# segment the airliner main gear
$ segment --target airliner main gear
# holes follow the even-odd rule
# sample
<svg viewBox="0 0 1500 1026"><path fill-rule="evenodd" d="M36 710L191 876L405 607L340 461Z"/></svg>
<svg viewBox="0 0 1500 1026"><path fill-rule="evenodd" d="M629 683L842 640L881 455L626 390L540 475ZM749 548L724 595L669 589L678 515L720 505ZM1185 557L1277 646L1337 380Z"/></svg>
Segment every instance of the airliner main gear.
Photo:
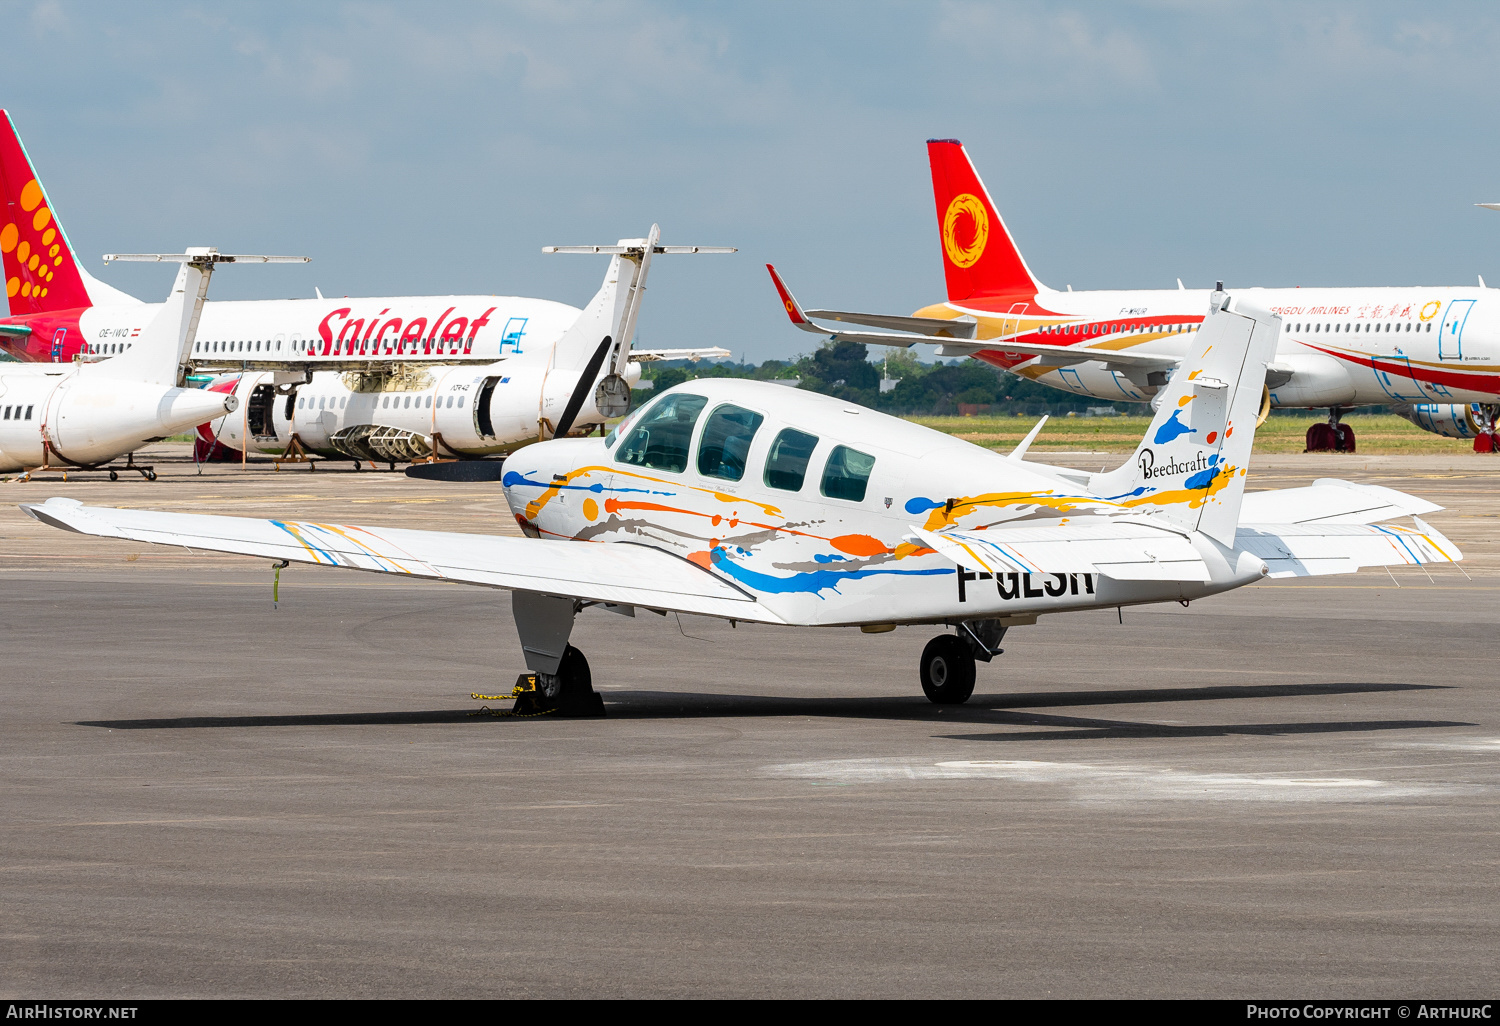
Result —
<svg viewBox="0 0 1500 1026"><path fill-rule="evenodd" d="M929 699L936 704L963 704L973 693L976 677L975 658L968 644L958 636L945 634L932 639L923 650L920 666L920 678L923 689Z"/></svg>
<svg viewBox="0 0 1500 1026"><path fill-rule="evenodd" d="M1356 451L1355 434L1350 426L1341 422L1343 410L1338 407L1330 408L1329 422L1323 423L1314 423L1306 432L1306 452L1344 452L1352 454Z"/></svg>

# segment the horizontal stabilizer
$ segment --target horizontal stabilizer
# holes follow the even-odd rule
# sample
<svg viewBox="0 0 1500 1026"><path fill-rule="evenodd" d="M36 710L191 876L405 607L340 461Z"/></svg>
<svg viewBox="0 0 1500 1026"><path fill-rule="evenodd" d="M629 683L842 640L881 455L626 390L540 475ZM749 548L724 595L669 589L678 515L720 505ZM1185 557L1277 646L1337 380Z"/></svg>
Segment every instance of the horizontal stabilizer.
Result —
<svg viewBox="0 0 1500 1026"><path fill-rule="evenodd" d="M542 248L543 253L610 255L624 255L629 256L643 254L645 247L643 239L640 245L617 244L613 245L571 246L547 246ZM734 247L690 246L676 246L654 245L650 248L653 254L675 255L680 254L720 254L733 253L739 251Z"/></svg>
<svg viewBox="0 0 1500 1026"><path fill-rule="evenodd" d="M199 252L191 251L179 254L105 254L102 259L106 262L138 262L207 264L228 263L309 263L311 258L303 256L254 255L244 254L223 254L210 250Z"/></svg>
<svg viewBox="0 0 1500 1026"><path fill-rule="evenodd" d="M1343 524L1241 524L1236 535L1235 544L1264 560L1275 578L1351 573L1363 567L1459 562L1463 557L1458 548L1444 536L1414 516L1414 526Z"/></svg>
<svg viewBox="0 0 1500 1026"><path fill-rule="evenodd" d="M76 500L53 498L42 504L23 504L21 508L37 521L82 534L339 567L613 603L771 623L783 622L737 586L682 558L642 545L608 545L291 521L268 520L84 506Z"/></svg>
<svg viewBox="0 0 1500 1026"><path fill-rule="evenodd" d="M1240 517L1243 522L1269 524L1369 524L1402 516L1414 516L1441 510L1442 507L1423 499L1382 486L1360 484L1334 479L1319 479L1311 486L1246 493L1242 502Z"/></svg>
<svg viewBox="0 0 1500 1026"><path fill-rule="evenodd" d="M1210 581L1209 570L1190 540L1178 533L1156 528L1143 522L1118 520L1105 524L935 532L913 527L913 533L920 541L961 566L977 567L989 572L1056 573L1099 573L1117 580Z"/></svg>

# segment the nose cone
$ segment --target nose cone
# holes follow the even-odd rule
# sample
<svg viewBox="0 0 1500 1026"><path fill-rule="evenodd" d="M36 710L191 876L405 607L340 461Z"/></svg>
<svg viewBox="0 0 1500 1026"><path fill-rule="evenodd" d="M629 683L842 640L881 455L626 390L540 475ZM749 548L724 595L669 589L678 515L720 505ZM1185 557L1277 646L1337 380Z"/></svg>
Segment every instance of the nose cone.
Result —
<svg viewBox="0 0 1500 1026"><path fill-rule="evenodd" d="M526 446L506 458L502 483L507 502L523 528L527 528L526 509L528 504L555 486L563 484L573 468L602 464L608 457L599 439L557 439Z"/></svg>

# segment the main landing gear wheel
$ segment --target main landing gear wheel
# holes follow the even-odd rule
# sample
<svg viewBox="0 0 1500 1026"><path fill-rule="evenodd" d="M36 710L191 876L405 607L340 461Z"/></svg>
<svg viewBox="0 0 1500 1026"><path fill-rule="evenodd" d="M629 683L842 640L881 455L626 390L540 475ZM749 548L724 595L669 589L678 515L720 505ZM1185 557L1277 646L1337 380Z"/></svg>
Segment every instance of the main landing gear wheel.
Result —
<svg viewBox="0 0 1500 1026"><path fill-rule="evenodd" d="M975 686L976 666L974 657L967 644L956 635L942 635L932 639L925 647L921 658L920 677L924 692L934 704L962 704L971 696Z"/></svg>
<svg viewBox="0 0 1500 1026"><path fill-rule="evenodd" d="M556 675L537 674L537 688L518 697L513 711L520 716L548 712L564 718L580 718L603 717L605 713L602 698L593 690L589 665L582 652L569 645L560 661Z"/></svg>
<svg viewBox="0 0 1500 1026"><path fill-rule="evenodd" d="M1356 452L1356 441L1352 427L1341 422L1342 409L1334 408L1330 410L1330 421L1323 423L1316 423L1310 426L1306 433L1306 452L1340 452L1352 454Z"/></svg>

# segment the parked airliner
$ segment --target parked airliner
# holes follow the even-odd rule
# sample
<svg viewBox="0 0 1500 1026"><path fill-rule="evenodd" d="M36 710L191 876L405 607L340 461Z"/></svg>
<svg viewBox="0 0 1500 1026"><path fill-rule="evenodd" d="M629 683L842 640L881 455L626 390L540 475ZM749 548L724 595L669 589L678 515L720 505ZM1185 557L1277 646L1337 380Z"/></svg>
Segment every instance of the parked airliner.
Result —
<svg viewBox="0 0 1500 1026"><path fill-rule="evenodd" d="M1030 270L962 145L954 138L927 142L948 299L905 316L799 309L773 268L772 275L793 324L818 334L884 345L937 342L940 356L966 355L1069 392L1106 401L1149 402L1190 347L1209 294L1203 290L1164 290L1056 291L1041 284ZM1282 335L1266 378L1272 408L1329 408L1331 420L1308 430L1308 449L1355 449L1353 430L1339 420L1343 411L1360 405L1391 404L1421 428L1451 437L1474 440L1476 451L1497 451L1496 425L1500 412L1500 298L1482 286L1239 289L1239 294L1283 317ZM817 325L818 320L866 325L901 334L850 331Z"/></svg>

